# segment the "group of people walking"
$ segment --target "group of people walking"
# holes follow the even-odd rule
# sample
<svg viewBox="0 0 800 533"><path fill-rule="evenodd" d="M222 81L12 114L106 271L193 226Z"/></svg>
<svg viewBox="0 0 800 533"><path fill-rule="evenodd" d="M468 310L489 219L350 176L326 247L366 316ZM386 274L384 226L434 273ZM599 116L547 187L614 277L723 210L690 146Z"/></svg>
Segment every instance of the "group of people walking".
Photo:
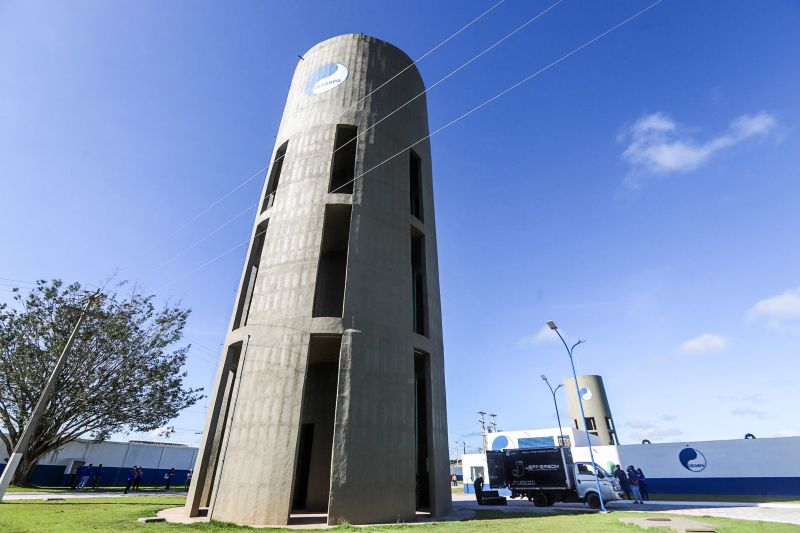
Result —
<svg viewBox="0 0 800 533"><path fill-rule="evenodd" d="M72 489L83 489L90 485L92 489L96 489L103 474L104 470L103 465L94 466L92 463L87 466L85 465L80 466L70 478L69 484Z"/></svg>
<svg viewBox="0 0 800 533"><path fill-rule="evenodd" d="M647 486L646 477L640 468L636 468L630 464L624 471L618 463L613 474L619 481L622 489L625 493L628 499L634 499L633 504L643 504L645 500L649 500L649 494Z"/></svg>
<svg viewBox="0 0 800 533"><path fill-rule="evenodd" d="M135 492L140 490L140 482L144 472L142 468L136 465L134 465L129 471L127 476L126 485L124 492L125 495L130 491Z"/></svg>

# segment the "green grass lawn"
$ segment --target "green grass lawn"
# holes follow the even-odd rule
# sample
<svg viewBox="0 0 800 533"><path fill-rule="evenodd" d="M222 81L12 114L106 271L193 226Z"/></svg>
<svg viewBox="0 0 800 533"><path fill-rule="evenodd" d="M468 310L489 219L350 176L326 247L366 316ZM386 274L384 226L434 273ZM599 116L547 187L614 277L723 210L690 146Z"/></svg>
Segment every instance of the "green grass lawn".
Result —
<svg viewBox="0 0 800 533"><path fill-rule="evenodd" d="M29 501L13 501L0 504L0 531L7 533L33 533L147 531L155 533L170 532L222 532L252 529L244 527L218 523L187 525L161 523L141 524L135 521L138 517L153 516L161 509L183 505L184 497L107 498L78 499L55 502ZM579 532L608 533L644 531L640 528L620 523L618 517L635 514L618 512L605 515L584 513L578 514L565 513L524 517L506 515L499 511L480 511L477 519L468 521L417 525L384 526L360 528L344 525L333 531L436 533L504 533L509 531L520 532ZM777 533L800 532L800 527L790 525L711 518L696 519L717 525L721 533ZM289 531L285 529L272 529L268 531Z"/></svg>

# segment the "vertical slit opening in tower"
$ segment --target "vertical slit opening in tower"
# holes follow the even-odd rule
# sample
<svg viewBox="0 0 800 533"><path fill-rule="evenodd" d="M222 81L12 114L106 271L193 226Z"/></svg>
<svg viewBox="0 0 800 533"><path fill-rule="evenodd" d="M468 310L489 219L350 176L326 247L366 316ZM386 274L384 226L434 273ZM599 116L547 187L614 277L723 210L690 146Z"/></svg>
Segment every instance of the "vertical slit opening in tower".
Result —
<svg viewBox="0 0 800 533"><path fill-rule="evenodd" d="M411 214L421 221L423 221L422 187L421 174L421 160L417 154L412 150L410 150L410 169L409 173L410 179L410 207Z"/></svg>
<svg viewBox="0 0 800 533"><path fill-rule="evenodd" d="M430 373L430 358L428 354L420 350L415 350L414 355L415 423L416 489L416 507L418 511L429 511L431 506L430 491L431 484L430 473L430 435L431 411L429 395Z"/></svg>
<svg viewBox="0 0 800 533"><path fill-rule="evenodd" d="M348 125L337 125L334 144L334 151L331 169L331 176L329 192L334 193L342 193L351 194L353 191L353 180L355 176L355 166L357 143L357 127Z"/></svg>
<svg viewBox="0 0 800 533"><path fill-rule="evenodd" d="M225 436L230 424L231 410L238 367L242 349L242 342L238 342L228 347L225 357L224 372L219 387L218 394L222 394L218 416L214 417L215 426L209 428L209 434L207 438L210 440L211 451L209 455L208 466L205 473L205 478L202 482L202 492L199 507L206 508L210 506L219 474L220 460Z"/></svg>
<svg viewBox="0 0 800 533"><path fill-rule="evenodd" d="M314 303L312 317L342 317L345 290L351 209L351 205L331 204L325 207L321 248L315 291Z"/></svg>
<svg viewBox="0 0 800 533"><path fill-rule="evenodd" d="M262 253L268 225L268 220L257 227L251 252L246 267L246 273L244 277L242 289L239 294L239 299L234 320L233 329L237 329L242 326L246 325L248 320L258 276Z"/></svg>
<svg viewBox="0 0 800 533"><path fill-rule="evenodd" d="M412 226L411 233L411 244L412 298L413 320L414 332L424 336L428 335L427 283L426 276L425 241L425 236L414 228Z"/></svg>
<svg viewBox="0 0 800 533"><path fill-rule="evenodd" d="M308 366L304 384L300 427L292 499L292 512L328 513L334 426L341 343L341 335L311 335L309 345Z"/></svg>
<svg viewBox="0 0 800 533"><path fill-rule="evenodd" d="M262 213L272 206L274 203L275 197L283 166L285 161L285 157L288 145L288 141L286 141L276 152L270 173L261 210Z"/></svg>

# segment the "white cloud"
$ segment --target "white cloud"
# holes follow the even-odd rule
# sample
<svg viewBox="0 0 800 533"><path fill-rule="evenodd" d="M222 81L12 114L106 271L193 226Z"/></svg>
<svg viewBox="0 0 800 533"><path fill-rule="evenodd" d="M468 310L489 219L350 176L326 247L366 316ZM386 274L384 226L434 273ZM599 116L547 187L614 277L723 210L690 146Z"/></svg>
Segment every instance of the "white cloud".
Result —
<svg viewBox="0 0 800 533"><path fill-rule="evenodd" d="M751 417L758 418L762 418L766 417L766 413L763 411L755 409L745 406L741 406L732 410L731 414L735 416Z"/></svg>
<svg viewBox="0 0 800 533"><path fill-rule="evenodd" d="M666 427L662 424L655 424L649 421L635 420L630 420L625 425L633 429L632 434L636 440L648 439L654 441L663 440L678 437L684 433L676 428L670 428Z"/></svg>
<svg viewBox="0 0 800 533"><path fill-rule="evenodd" d="M728 338L710 333L703 333L697 337L687 340L680 344L679 351L685 354L699 355L723 352L729 346L729 340Z"/></svg>
<svg viewBox="0 0 800 533"><path fill-rule="evenodd" d="M547 325L543 325L536 334L519 339L516 344L521 347L530 347L552 342L558 341L558 337L556 333L550 329Z"/></svg>
<svg viewBox="0 0 800 533"><path fill-rule="evenodd" d="M770 325L777 327L787 320L796 319L800 318L800 288L788 290L780 294L759 301L749 309L747 316L749 320L754 320L760 318L765 318Z"/></svg>
<svg viewBox="0 0 800 533"><path fill-rule="evenodd" d="M775 116L765 112L760 112L754 115L742 115L732 120L725 132L704 141L698 141L685 129L664 113L658 112L643 117L626 127L617 140L628 144L622 155L623 159L629 163L630 170L625 180L626 185L637 188L645 176L662 176L678 172L689 172L698 168L708 162L712 156L722 150L733 146L751 138L765 135L776 128L777 122Z"/></svg>

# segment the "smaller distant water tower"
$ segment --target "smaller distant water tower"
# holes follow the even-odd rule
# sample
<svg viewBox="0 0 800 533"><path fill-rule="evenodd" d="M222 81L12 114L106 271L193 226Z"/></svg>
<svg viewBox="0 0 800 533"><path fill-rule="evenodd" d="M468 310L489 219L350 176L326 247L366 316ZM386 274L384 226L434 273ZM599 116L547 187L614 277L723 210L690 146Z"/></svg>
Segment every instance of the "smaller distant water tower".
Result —
<svg viewBox="0 0 800 533"><path fill-rule="evenodd" d="M565 384L569 415L575 428L583 431L588 428L589 433L599 438L601 445L619 445L615 425L607 397L602 377L598 375L578 375L578 386L581 391L585 420L581 422L581 413L575 391L575 384L572 378L566 379Z"/></svg>

